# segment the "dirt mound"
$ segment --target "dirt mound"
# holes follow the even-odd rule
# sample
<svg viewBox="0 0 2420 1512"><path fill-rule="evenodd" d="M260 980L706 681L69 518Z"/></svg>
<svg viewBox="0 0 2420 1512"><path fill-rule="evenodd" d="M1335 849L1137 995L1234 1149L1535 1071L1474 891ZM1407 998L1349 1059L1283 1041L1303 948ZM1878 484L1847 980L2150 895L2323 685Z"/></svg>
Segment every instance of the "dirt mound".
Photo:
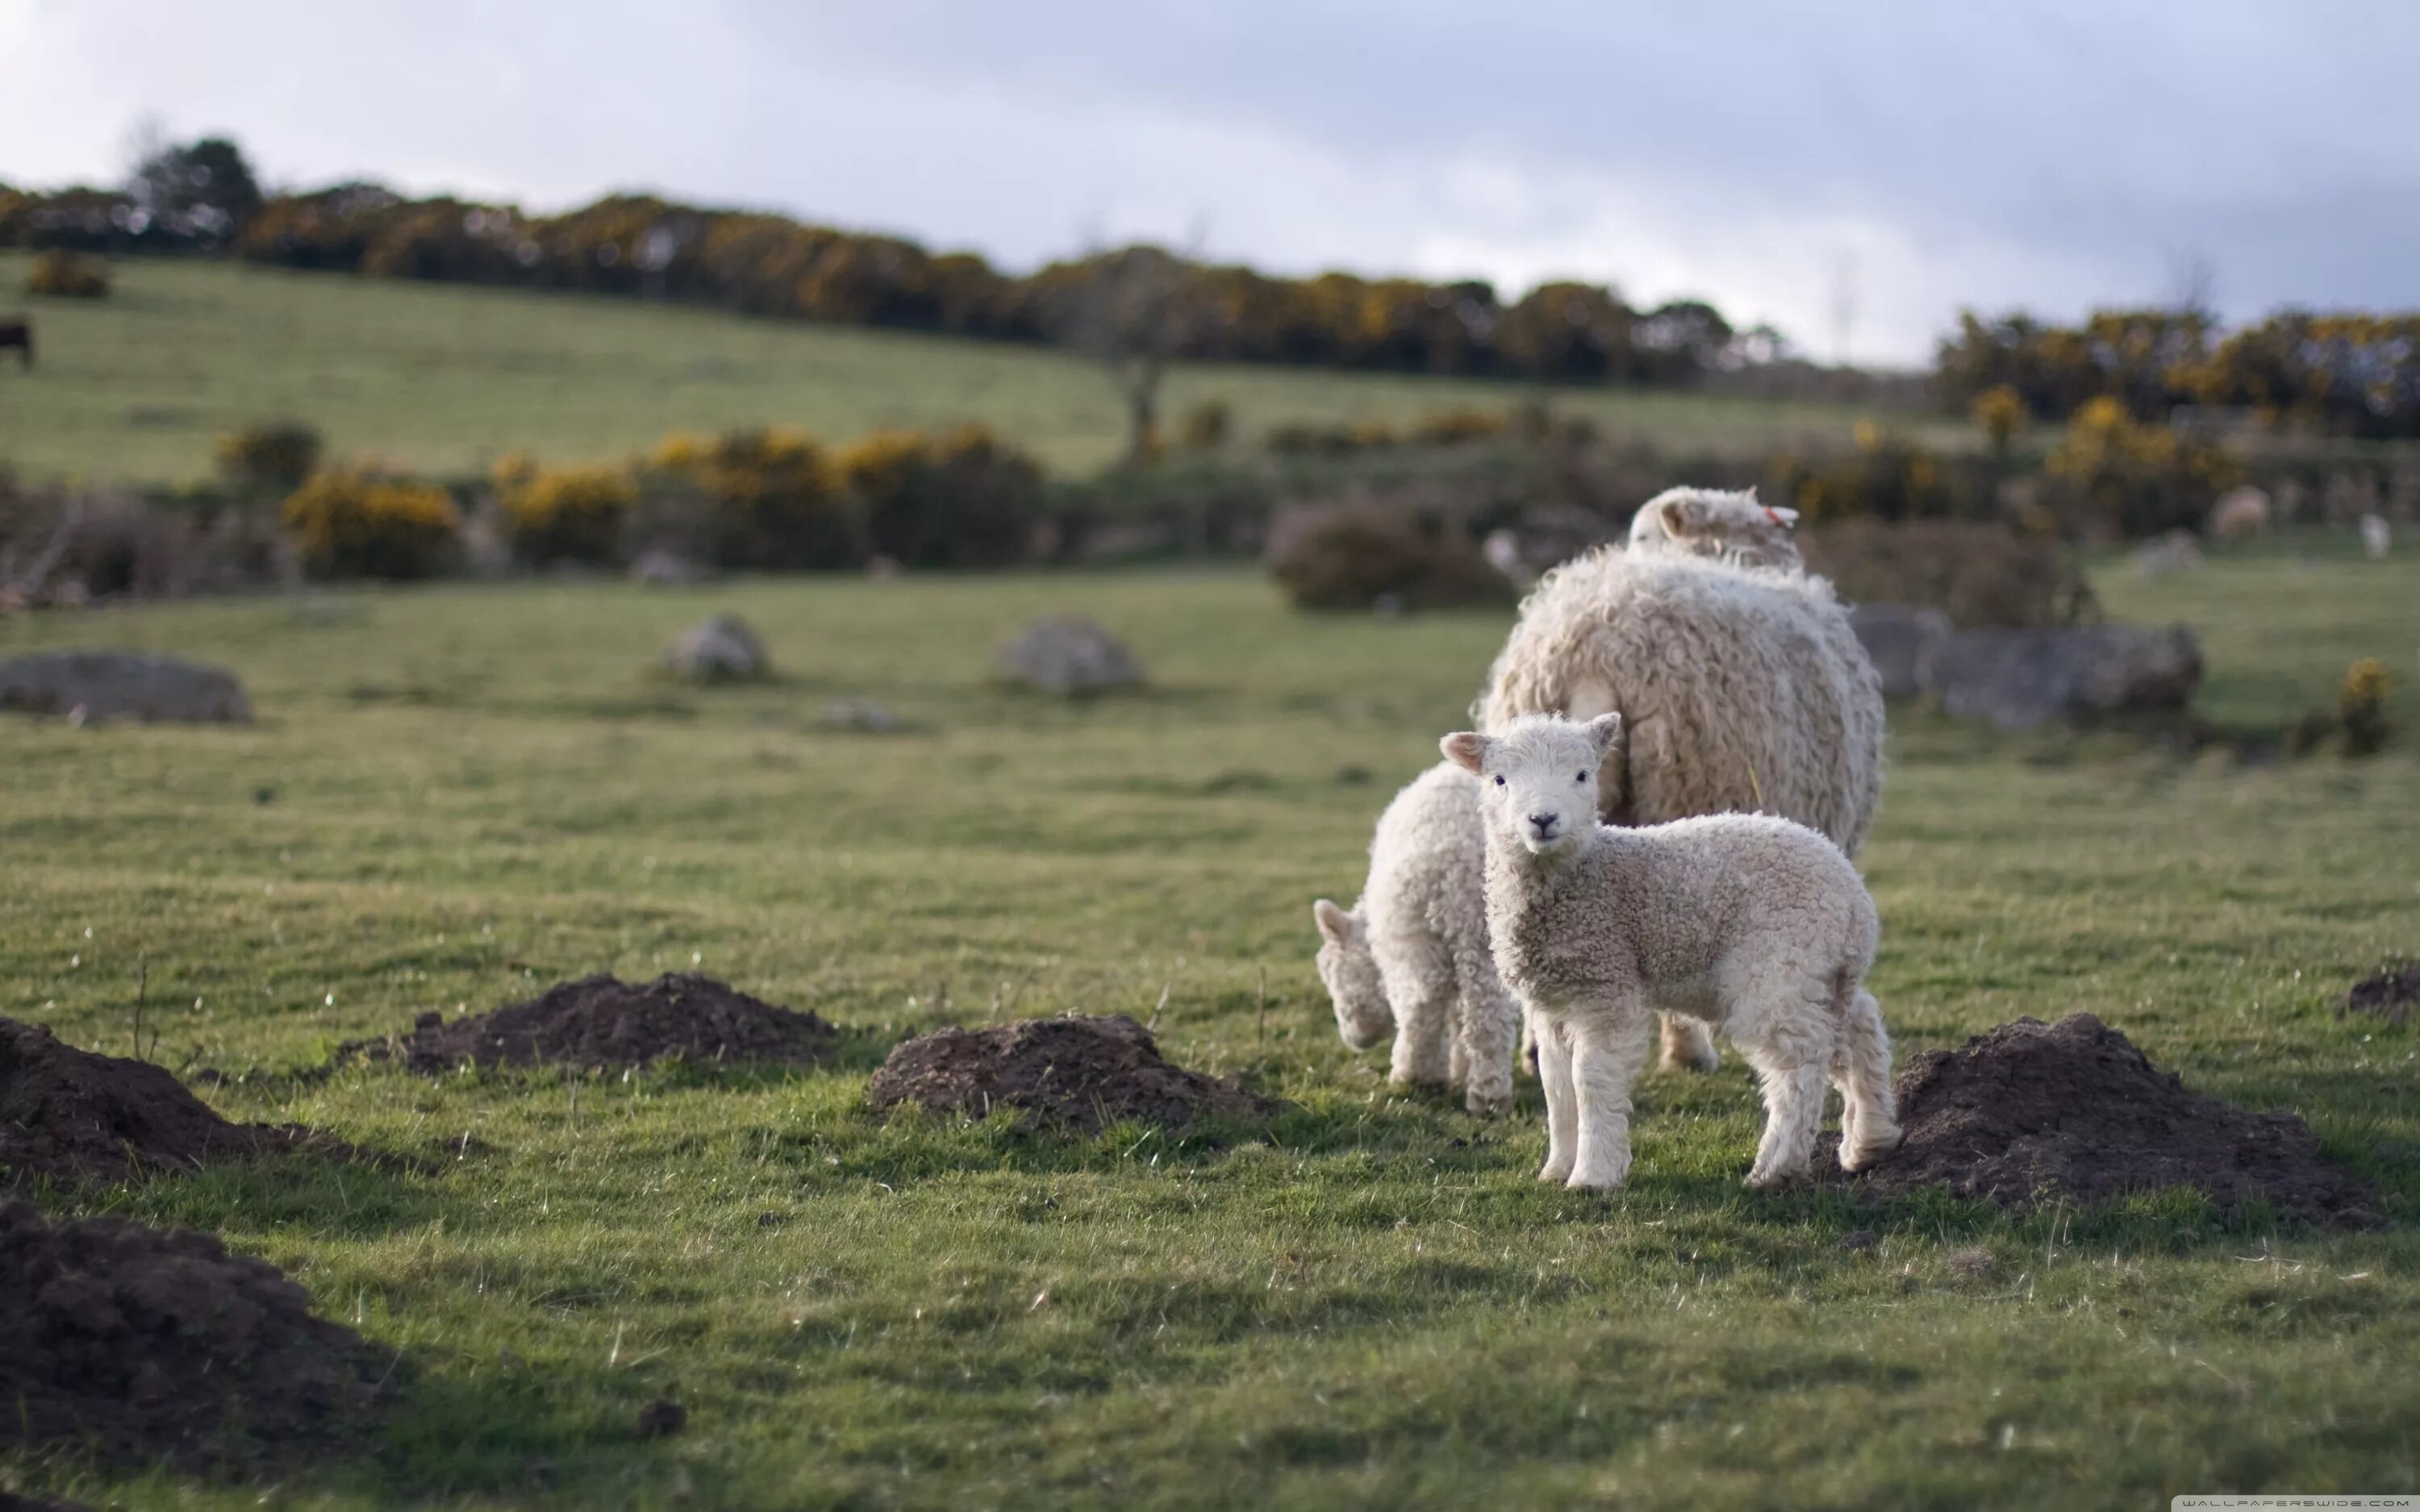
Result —
<svg viewBox="0 0 2420 1512"><path fill-rule="evenodd" d="M0 1446L81 1440L115 1460L168 1458L190 1465L240 1458L250 1444L272 1446L338 1432L371 1409L395 1362L349 1330L312 1316L304 1290L266 1261L228 1254L215 1237L104 1218L54 1225L20 1201L0 1210Z"/></svg>
<svg viewBox="0 0 2420 1512"><path fill-rule="evenodd" d="M867 1101L878 1112L910 1102L936 1112L964 1112L982 1118L1000 1105L1021 1109L1031 1120L1096 1132L1107 1124L1131 1120L1179 1129L1206 1115L1264 1116L1278 1105L1233 1084L1171 1065L1162 1058L1149 1031L1125 1014L1098 1017L1072 1014L978 1030L952 1028L908 1039L893 1051L869 1082Z"/></svg>
<svg viewBox="0 0 2420 1512"><path fill-rule="evenodd" d="M483 1066L562 1064L584 1068L632 1067L669 1057L707 1063L754 1061L811 1064L830 1046L836 1031L817 1015L771 1006L702 975L668 974L643 985L625 984L608 974L559 984L535 999L447 1023L435 1013L424 1014L399 1049L410 1070L433 1075L470 1061Z"/></svg>
<svg viewBox="0 0 2420 1512"><path fill-rule="evenodd" d="M2341 1013L2374 1015L2398 1026L2407 1023L2420 1004L2420 961L2383 970L2353 987L2340 1010Z"/></svg>
<svg viewBox="0 0 2420 1512"><path fill-rule="evenodd" d="M2349 1176L2319 1159L2316 1137L2303 1119L2289 1113L2253 1114L2186 1089L2178 1076L2156 1069L2122 1034L2080 1011L2048 1026L2029 1016L1999 1026L1954 1050L1930 1050L1910 1058L1894 1082L1905 1143L1864 1174L1844 1179L1837 1166L1837 1137L1826 1135L1817 1170L1881 1196L1941 1182L1962 1196L1985 1197L2006 1206L2093 1202L2133 1192L2177 1186L2195 1187L2226 1211L2257 1199L2315 1225L2374 1222L2374 1198Z"/></svg>
<svg viewBox="0 0 2420 1512"><path fill-rule="evenodd" d="M46 1178L67 1184L88 1179L111 1180L163 1168L185 1168L305 1147L341 1157L353 1153L342 1142L300 1127L233 1123L221 1118L163 1068L147 1062L83 1051L58 1041L47 1026L0 1018L0 1189Z"/></svg>

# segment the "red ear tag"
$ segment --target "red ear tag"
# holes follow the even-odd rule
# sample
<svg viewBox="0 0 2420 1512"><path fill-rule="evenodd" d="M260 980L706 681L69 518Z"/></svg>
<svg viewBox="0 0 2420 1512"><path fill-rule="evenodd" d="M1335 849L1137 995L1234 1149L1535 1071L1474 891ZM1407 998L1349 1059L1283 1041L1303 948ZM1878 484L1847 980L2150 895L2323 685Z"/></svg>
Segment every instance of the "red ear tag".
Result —
<svg viewBox="0 0 2420 1512"><path fill-rule="evenodd" d="M1770 522L1779 526L1783 524L1779 515L1773 506L1764 506L1764 510Z"/></svg>

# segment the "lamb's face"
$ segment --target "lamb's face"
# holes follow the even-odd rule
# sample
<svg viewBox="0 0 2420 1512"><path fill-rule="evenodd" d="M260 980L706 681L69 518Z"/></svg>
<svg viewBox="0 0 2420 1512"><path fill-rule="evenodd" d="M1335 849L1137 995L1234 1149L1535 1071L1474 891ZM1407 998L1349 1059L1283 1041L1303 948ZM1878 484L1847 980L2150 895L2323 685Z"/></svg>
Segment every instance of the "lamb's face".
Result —
<svg viewBox="0 0 2420 1512"><path fill-rule="evenodd" d="M1668 490L1643 505L1634 517L1629 539L1631 550L1663 549L1733 560L1748 565L1797 570L1804 566L1793 533L1797 511L1761 503L1753 488L1733 492L1682 487Z"/></svg>
<svg viewBox="0 0 2420 1512"><path fill-rule="evenodd" d="M1498 737L1467 733L1447 736L1440 744L1445 755L1479 777L1482 814L1492 833L1513 839L1533 856L1547 856L1573 854L1594 841L1597 825L1596 775L1621 732L1621 716L1609 713L1579 725L1555 715L1529 715L1515 720Z"/></svg>
<svg viewBox="0 0 2420 1512"><path fill-rule="evenodd" d="M1347 912L1324 898L1314 903L1314 917L1322 940L1315 965L1330 995L1340 1033L1346 1046L1357 1051L1371 1048L1391 1038L1396 1024L1369 940L1366 925L1357 912Z"/></svg>

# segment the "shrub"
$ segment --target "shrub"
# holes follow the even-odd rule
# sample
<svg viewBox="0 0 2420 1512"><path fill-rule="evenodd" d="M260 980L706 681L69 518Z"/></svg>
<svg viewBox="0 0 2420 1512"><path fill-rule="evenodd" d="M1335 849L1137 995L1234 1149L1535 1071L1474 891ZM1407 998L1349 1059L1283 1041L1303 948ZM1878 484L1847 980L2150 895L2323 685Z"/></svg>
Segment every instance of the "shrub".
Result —
<svg viewBox="0 0 2420 1512"><path fill-rule="evenodd" d="M2002 384L1988 389L1977 396L1970 408L1970 416L1984 435L1991 454L1996 458L2005 460L2027 414L2024 400L2013 387Z"/></svg>
<svg viewBox="0 0 2420 1512"><path fill-rule="evenodd" d="M718 564L737 569L828 569L861 566L868 556L862 515L854 499L843 489L823 447L801 432L776 428L728 432L708 443L694 446L688 438L672 438L656 449L653 459L661 474L692 490L702 505L704 547Z"/></svg>
<svg viewBox="0 0 2420 1512"><path fill-rule="evenodd" d="M317 468L322 450L322 440L316 429L298 421L253 424L221 435L214 446L214 457L221 473L238 489L261 493L288 493L301 486Z"/></svg>
<svg viewBox="0 0 2420 1512"><path fill-rule="evenodd" d="M1232 410L1225 400L1210 398L1189 409L1180 420L1177 432L1178 444L1187 450L1199 452L1216 452L1225 446L1232 433Z"/></svg>
<svg viewBox="0 0 2420 1512"><path fill-rule="evenodd" d="M1511 585L1465 537L1422 524L1407 511L1358 500L1289 512L1272 529L1267 556L1272 574L1297 607L1311 609L1364 609L1388 604L1406 609L1508 602L1512 595Z"/></svg>
<svg viewBox="0 0 2420 1512"><path fill-rule="evenodd" d="M106 297L112 288L109 277L100 265L55 248L36 257L24 280L23 290L28 295L62 298L98 299Z"/></svg>
<svg viewBox="0 0 2420 1512"><path fill-rule="evenodd" d="M1043 514L1042 473L1027 455L1001 442L985 427L970 425L938 435L889 432L866 437L842 453L838 467L845 486L861 510L873 549L902 563L920 566L981 566L1011 563L1025 559Z"/></svg>
<svg viewBox="0 0 2420 1512"><path fill-rule="evenodd" d="M1432 412L1414 423L1406 439L1419 444L1450 445L1501 438L1515 429L1516 417L1508 414L1466 408Z"/></svg>
<svg viewBox="0 0 2420 1512"><path fill-rule="evenodd" d="M1808 570L1830 579L1844 597L1854 602L1898 603L1936 609L1960 626L2040 627L2078 623L2098 612L2081 567L2055 539L2021 534L2004 524L1975 521L1931 520L1891 524L1866 517L1805 532L1799 541Z"/></svg>
<svg viewBox="0 0 2420 1512"><path fill-rule="evenodd" d="M626 527L638 502L638 486L626 471L606 467L539 470L517 454L499 462L493 471L507 536L517 558L535 565L560 561L609 563L620 556Z"/></svg>
<svg viewBox="0 0 2420 1512"><path fill-rule="evenodd" d="M1891 521L1941 517L1957 512L1958 494L1952 471L1911 440L1880 431L1869 422L1858 422L1854 450L1846 454L1776 456L1769 469L1767 500L1796 507L1804 523L1816 524L1868 517Z"/></svg>
<svg viewBox="0 0 2420 1512"><path fill-rule="evenodd" d="M447 492L432 486L383 477L364 470L342 470L317 474L287 501L282 514L285 528L303 568L317 577L405 579L432 576L446 565L458 548L461 519Z"/></svg>
<svg viewBox="0 0 2420 1512"><path fill-rule="evenodd" d="M2384 747L2390 731L2384 703L2394 683L2382 663L2374 658L2362 658L2352 664L2340 688L2337 701L2337 715L2344 737L2346 754L2356 758L2374 754Z"/></svg>
<svg viewBox="0 0 2420 1512"><path fill-rule="evenodd" d="M2212 499L2238 481L2242 470L2232 452L2167 428L2134 422L2118 398L2104 395L2084 403L2070 422L2062 440L2045 462L2055 506L2071 528L2101 536L2143 537L2196 526Z"/></svg>

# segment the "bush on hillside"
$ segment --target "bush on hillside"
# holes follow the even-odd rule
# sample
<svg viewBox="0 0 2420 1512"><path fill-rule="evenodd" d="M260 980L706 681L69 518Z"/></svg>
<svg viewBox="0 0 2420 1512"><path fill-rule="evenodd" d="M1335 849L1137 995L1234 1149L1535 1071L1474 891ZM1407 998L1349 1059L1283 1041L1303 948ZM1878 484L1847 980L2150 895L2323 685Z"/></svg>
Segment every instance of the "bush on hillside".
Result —
<svg viewBox="0 0 2420 1512"><path fill-rule="evenodd" d="M506 536L517 559L531 564L567 562L611 564L622 554L626 528L639 502L638 486L626 471L609 466L538 470L517 455L502 460L493 471Z"/></svg>
<svg viewBox="0 0 2420 1512"><path fill-rule="evenodd" d="M737 569L805 570L861 567L869 555L862 509L842 486L836 471L822 446L801 432L777 428L732 431L704 443L688 437L668 438L650 456L651 466L675 489L669 497L650 501L651 522L693 518L699 547L719 565Z"/></svg>
<svg viewBox="0 0 2420 1512"><path fill-rule="evenodd" d="M223 434L214 444L214 456L221 474L235 487L245 492L282 494L299 488L317 468L322 450L322 440L315 428L299 422L273 422L250 424Z"/></svg>
<svg viewBox="0 0 2420 1512"><path fill-rule="evenodd" d="M2241 479L2242 467L2227 449L2164 426L2135 422L2118 399L2102 395L2080 406L2046 463L2052 507L2071 529L2099 537L2137 538L2196 526L2215 498Z"/></svg>
<svg viewBox="0 0 2420 1512"><path fill-rule="evenodd" d="M286 501L282 515L286 531L302 568L315 577L408 579L435 576L451 564L459 548L460 514L444 489L416 482L381 476L366 470L345 469L317 474Z"/></svg>
<svg viewBox="0 0 2420 1512"><path fill-rule="evenodd" d="M1273 525L1266 557L1273 575L1296 607L1310 609L1429 609L1510 602L1512 586L1466 538L1416 519L1410 512L1368 500L1352 501L1289 511Z"/></svg>
<svg viewBox="0 0 2420 1512"><path fill-rule="evenodd" d="M1467 408L1432 412L1412 423L1405 438L1414 444L1449 445L1499 439L1516 430L1515 415Z"/></svg>
<svg viewBox="0 0 2420 1512"><path fill-rule="evenodd" d="M1811 525L1865 517L1894 521L1940 517L1959 512L1960 500L1953 470L1914 442L1861 421L1856 426L1854 449L1846 453L1776 455L1768 468L1766 501L1796 508L1804 523Z"/></svg>
<svg viewBox="0 0 2420 1512"><path fill-rule="evenodd" d="M77 256L64 250L54 249L37 255L23 281L23 290L27 295L58 298L101 299L111 292L110 277L99 264Z"/></svg>
<svg viewBox="0 0 2420 1512"><path fill-rule="evenodd" d="M1893 524L1861 517L1803 532L1799 540L1807 569L1831 579L1843 597L1853 602L1905 604L1939 609L1960 627L2042 627L2075 624L2096 617L2097 607L2079 563L2055 538L2024 535L2000 522L1935 519Z"/></svg>
<svg viewBox="0 0 2420 1512"><path fill-rule="evenodd" d="M863 439L842 452L837 466L845 488L861 510L872 549L905 565L936 567L997 566L1025 561L1044 513L1041 468L1026 454L1001 441L985 426L970 425L935 435L886 431Z"/></svg>
<svg viewBox="0 0 2420 1512"><path fill-rule="evenodd" d="M1232 411L1225 400L1210 399L1190 407L1180 419L1177 429L1177 442L1183 449L1197 452L1216 452L1225 446L1232 433Z"/></svg>

